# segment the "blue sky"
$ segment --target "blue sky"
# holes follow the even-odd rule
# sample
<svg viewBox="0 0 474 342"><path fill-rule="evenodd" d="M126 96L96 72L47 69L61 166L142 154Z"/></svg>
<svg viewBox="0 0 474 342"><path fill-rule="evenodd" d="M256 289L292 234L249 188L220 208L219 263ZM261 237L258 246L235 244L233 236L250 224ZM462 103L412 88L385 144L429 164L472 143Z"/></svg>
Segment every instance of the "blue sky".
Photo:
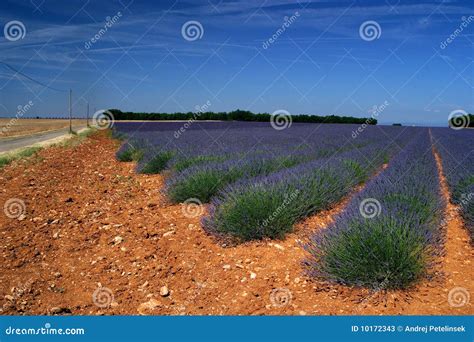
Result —
<svg viewBox="0 0 474 342"><path fill-rule="evenodd" d="M380 123L398 122L431 125L445 125L450 112L457 110L474 112L474 3L470 1L334 1L244 0L222 1L215 0L157 1L122 0L118 1L3 0L0 4L0 20L3 28L13 21L21 21L20 36L1 30L0 44L1 54L0 61L7 63L23 73L57 90L73 89L73 115L85 115L86 101L91 102L91 109L119 108L126 111L164 112L195 111L197 107L210 103L209 111L230 111L238 108L270 113L282 109L294 114L371 116L374 107L384 107L375 114ZM0 65L0 116L14 116L20 107L32 102L24 116L63 116L67 114L67 93L46 88ZM191 21L197 22L198 36L183 35L183 25ZM115 22L101 32L109 18Z"/></svg>

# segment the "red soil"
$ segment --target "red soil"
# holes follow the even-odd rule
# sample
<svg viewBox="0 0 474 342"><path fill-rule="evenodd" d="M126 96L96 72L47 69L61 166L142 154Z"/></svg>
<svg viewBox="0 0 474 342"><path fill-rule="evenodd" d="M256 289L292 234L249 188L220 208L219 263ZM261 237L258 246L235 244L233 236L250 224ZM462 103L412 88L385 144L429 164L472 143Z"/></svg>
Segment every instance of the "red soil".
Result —
<svg viewBox="0 0 474 342"><path fill-rule="evenodd" d="M448 294L454 287L460 287L471 293L473 250L455 207L449 203L446 209L451 218L447 225L446 255L441 258L433 280L423 282L411 290L382 293L325 284L305 277L300 263L306 255L299 243L310 229L323 229L350 199L345 200L334 209L317 215L297 225L297 229L282 242L254 242L232 247L223 247L201 229L200 222L205 210L198 210L198 216L190 218L183 215L182 205L168 205L160 193L163 182L162 175L136 175L132 163L118 163L113 156L119 144L101 133L72 148L54 147L41 151L38 159L18 162L0 170L0 205L12 198L22 199L27 207L23 217L11 218L0 214L0 313L5 314L153 314L159 315L180 314L291 314L325 315L335 314L473 314L473 303L454 302L455 307L448 302ZM449 196L444 178L442 178L444 195Z"/></svg>

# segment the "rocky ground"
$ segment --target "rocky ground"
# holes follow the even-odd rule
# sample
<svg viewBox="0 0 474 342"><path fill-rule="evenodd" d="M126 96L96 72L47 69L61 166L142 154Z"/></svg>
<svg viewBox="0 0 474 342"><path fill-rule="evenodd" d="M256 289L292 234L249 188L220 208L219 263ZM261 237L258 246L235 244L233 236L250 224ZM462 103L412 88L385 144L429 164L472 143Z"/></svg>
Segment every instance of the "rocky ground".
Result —
<svg viewBox="0 0 474 342"><path fill-rule="evenodd" d="M299 244L309 231L322 228L347 202L348 198L332 210L310 218L297 226L295 232L282 241L253 242L237 246L224 246L205 233L199 225L206 208L169 205L160 191L163 184L163 175L136 175L133 163L118 163L113 156L119 144L101 131L75 146L47 148L32 158L11 164L0 171L0 204L6 208L0 215L0 313L8 315L55 314L92 315L133 314L173 315L194 314L308 315L351 314L473 314L472 301L469 296L473 288L473 251L456 209L451 204L447 208L446 252L433 272L433 279L424 281L409 291L377 292L325 284L306 277L300 264L305 255ZM445 196L450 196L444 183Z"/></svg>

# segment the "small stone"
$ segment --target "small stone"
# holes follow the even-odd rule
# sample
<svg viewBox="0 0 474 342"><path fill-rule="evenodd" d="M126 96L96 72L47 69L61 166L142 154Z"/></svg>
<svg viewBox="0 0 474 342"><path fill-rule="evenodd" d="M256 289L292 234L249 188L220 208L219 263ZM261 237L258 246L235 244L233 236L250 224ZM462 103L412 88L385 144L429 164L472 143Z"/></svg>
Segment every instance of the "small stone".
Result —
<svg viewBox="0 0 474 342"><path fill-rule="evenodd" d="M53 234L53 238L56 239L59 237L59 231L58 231Z"/></svg>
<svg viewBox="0 0 474 342"><path fill-rule="evenodd" d="M176 232L174 231L169 231L165 233L164 232L163 237L167 237L172 235Z"/></svg>
<svg viewBox="0 0 474 342"><path fill-rule="evenodd" d="M122 247L120 248L122 252L126 252L127 250L127 248L126 247Z"/></svg>
<svg viewBox="0 0 474 342"><path fill-rule="evenodd" d="M10 295L5 295L5 297L4 298L9 301L13 301L14 299L14 297Z"/></svg>
<svg viewBox="0 0 474 342"><path fill-rule="evenodd" d="M145 287L148 286L149 282L148 281L144 281L146 282L140 286L143 288Z"/></svg>
<svg viewBox="0 0 474 342"><path fill-rule="evenodd" d="M56 219L54 220L49 224L55 224L59 223L59 219Z"/></svg>
<svg viewBox="0 0 474 342"><path fill-rule="evenodd" d="M114 243L117 244L121 244L119 243L123 242L123 238L120 236L116 236L114 239Z"/></svg>
<svg viewBox="0 0 474 342"><path fill-rule="evenodd" d="M56 272L53 274L56 278L59 278L63 275L59 272Z"/></svg>
<svg viewBox="0 0 474 342"><path fill-rule="evenodd" d="M274 247L278 249L282 250L286 249L284 247L280 245L275 243L276 244L273 244Z"/></svg>
<svg viewBox="0 0 474 342"><path fill-rule="evenodd" d="M140 304L137 310L140 315L144 315L151 314L153 313L154 309L161 306L161 303L155 299L153 298L152 297L149 301L144 303Z"/></svg>
<svg viewBox="0 0 474 342"><path fill-rule="evenodd" d="M160 295L163 297L165 297L169 295L169 290L167 286L162 286L160 289Z"/></svg>
<svg viewBox="0 0 474 342"><path fill-rule="evenodd" d="M22 221L26 219L26 215L22 214L18 217L18 221Z"/></svg>
<svg viewBox="0 0 474 342"><path fill-rule="evenodd" d="M244 266L240 264L235 264L235 267L242 269L244 268Z"/></svg>
<svg viewBox="0 0 474 342"><path fill-rule="evenodd" d="M224 265L223 264L223 269L226 270L230 270L231 268L232 267L228 264Z"/></svg>
<svg viewBox="0 0 474 342"><path fill-rule="evenodd" d="M294 283L298 284L300 282L300 278L298 277L297 276L294 280Z"/></svg>
<svg viewBox="0 0 474 342"><path fill-rule="evenodd" d="M50 309L50 313L53 314L72 313L70 312L72 311L68 308L64 307L54 307Z"/></svg>
<svg viewBox="0 0 474 342"><path fill-rule="evenodd" d="M250 279L255 279L257 276L257 274L253 272L250 272Z"/></svg>

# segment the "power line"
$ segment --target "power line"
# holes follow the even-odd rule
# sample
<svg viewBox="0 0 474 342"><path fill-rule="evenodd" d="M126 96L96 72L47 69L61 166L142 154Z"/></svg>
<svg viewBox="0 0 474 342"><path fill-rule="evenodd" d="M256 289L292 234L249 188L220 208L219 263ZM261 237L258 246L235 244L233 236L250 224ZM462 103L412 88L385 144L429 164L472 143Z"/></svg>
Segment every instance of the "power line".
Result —
<svg viewBox="0 0 474 342"><path fill-rule="evenodd" d="M12 66L2 61L0 61L0 63L16 73L21 75L29 80L42 86L51 90L61 92L68 92L68 90L63 90L51 87L50 86L31 77L18 70Z"/></svg>

